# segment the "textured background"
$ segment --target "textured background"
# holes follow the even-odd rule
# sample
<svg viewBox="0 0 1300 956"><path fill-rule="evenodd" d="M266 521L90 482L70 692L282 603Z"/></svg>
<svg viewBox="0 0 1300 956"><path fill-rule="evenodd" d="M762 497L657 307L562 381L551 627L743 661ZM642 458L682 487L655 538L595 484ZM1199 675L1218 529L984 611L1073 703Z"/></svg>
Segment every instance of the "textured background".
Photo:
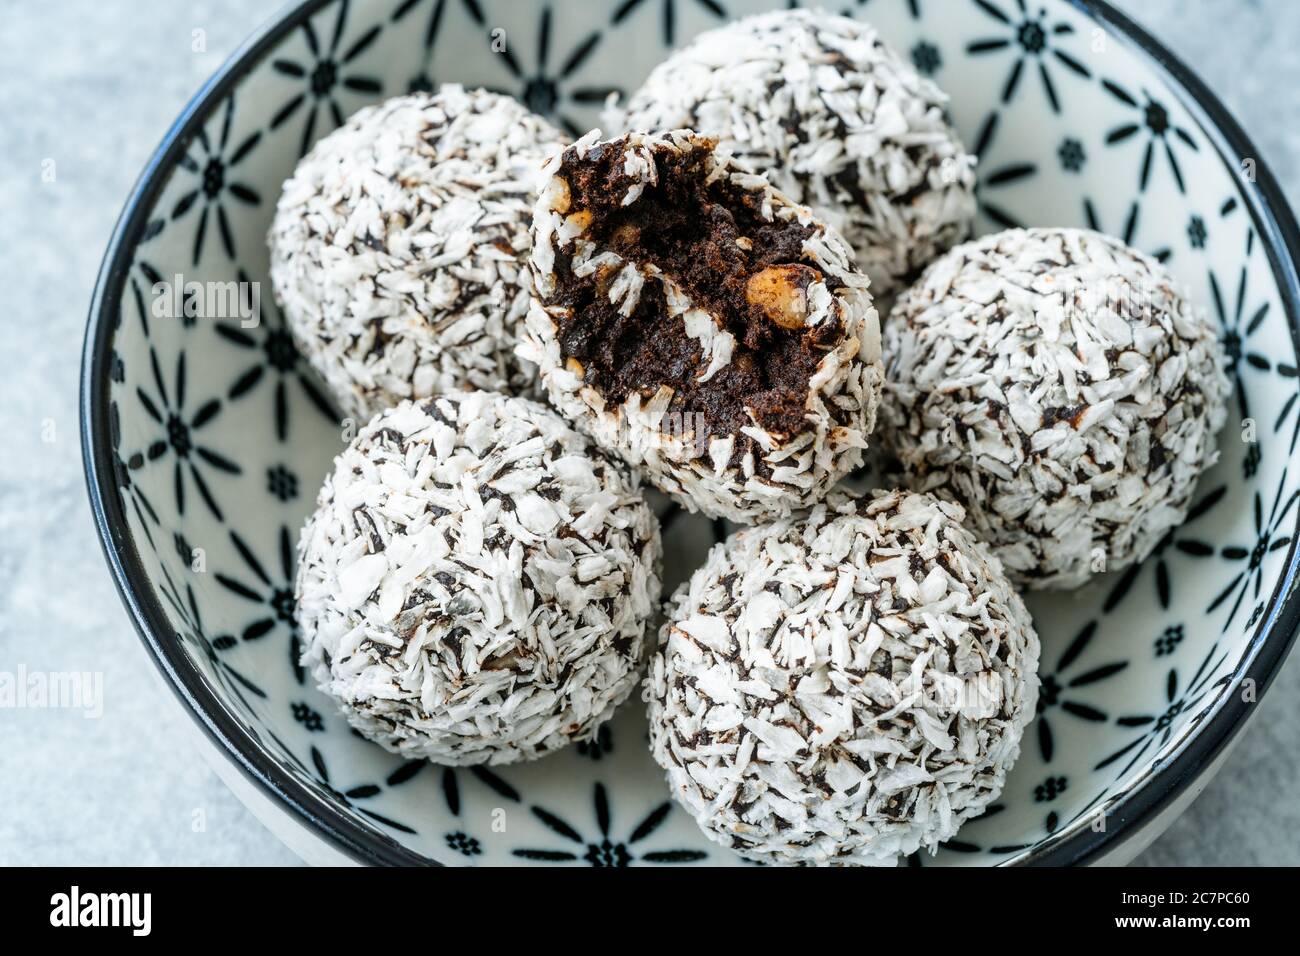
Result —
<svg viewBox="0 0 1300 956"><path fill-rule="evenodd" d="M122 203L141 168L185 102L249 32L278 6L265 0L0 0L0 282L8 315L0 344L5 379L0 397L0 431L8 444L0 460L0 669L103 672L105 705L101 720L66 711L0 711L0 864L291 864L297 861L226 790L197 754L118 602L93 531L82 478L78 441L77 379L84 320L99 261ZM1119 5L1199 71L1257 143L1295 205L1300 200L1300 25L1295 0L1118 0ZM1300 653L1281 675L1227 766L1186 814L1139 861L1148 864L1300 864L1300 682ZM207 31L208 53L191 53L191 30ZM55 160L55 182L42 182L43 162ZM193 832L196 810L207 819L204 831Z"/></svg>

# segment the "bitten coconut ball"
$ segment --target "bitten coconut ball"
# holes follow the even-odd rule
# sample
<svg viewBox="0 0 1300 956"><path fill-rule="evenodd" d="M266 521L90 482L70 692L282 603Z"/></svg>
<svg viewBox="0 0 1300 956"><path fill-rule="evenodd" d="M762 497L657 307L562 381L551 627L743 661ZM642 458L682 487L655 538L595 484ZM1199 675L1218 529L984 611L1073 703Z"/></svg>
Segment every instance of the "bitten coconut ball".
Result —
<svg viewBox="0 0 1300 956"><path fill-rule="evenodd" d="M1033 229L1002 232L959 247L932 265L917 284L900 297L886 324L887 391L881 431L909 486L959 500L966 506L971 528L992 546L1014 581L1031 588L1070 588L1084 583L1093 572L1120 569L1147 556L1169 529L1184 521L1198 475L1218 458L1213 438L1225 420L1225 358L1214 330L1159 263L1114 239L1085 229Z"/></svg>
<svg viewBox="0 0 1300 956"><path fill-rule="evenodd" d="M1024 728L1036 711L1039 642L1025 606L985 547L963 528L961 506L925 495L892 490L869 499L835 494L803 521L793 520L742 530L711 550L705 564L673 595L645 686L653 757L666 771L671 790L709 838L753 860L787 864L894 864L899 857L943 842L997 797L1018 754Z"/></svg>
<svg viewBox="0 0 1300 956"><path fill-rule="evenodd" d="M948 98L886 45L872 25L823 12L790 10L750 17L702 34L655 69L624 110L612 109L606 119L611 128L651 131L687 127L714 139L754 170L767 173L776 186L838 227L856 251L858 264L871 278L876 297L893 294L939 254L968 237L975 212L973 160L945 115Z"/></svg>
<svg viewBox="0 0 1300 956"><path fill-rule="evenodd" d="M736 167L706 139L684 130L657 135L632 134L606 143L595 130L550 161L535 218L531 263L537 294L529 311L521 354L538 365L551 402L607 449L617 452L689 509L746 523L778 516L820 500L838 479L859 464L874 424L882 377L878 315L849 248L838 234L757 176Z"/></svg>
<svg viewBox="0 0 1300 956"><path fill-rule="evenodd" d="M404 756L457 765L512 762L535 758L592 735L634 688L644 659L644 630L658 599L661 549L657 521L622 467L592 454L588 441L548 409L530 400L487 393L455 393L419 402L405 402L373 419L337 459L299 543L298 612L304 645L302 662L361 734Z"/></svg>
<svg viewBox="0 0 1300 956"><path fill-rule="evenodd" d="M566 141L560 132L509 97L445 85L435 94L412 94L361 110L307 153L283 188L269 236L272 288L303 354L328 382L344 413L360 421L403 400L470 388L525 393L536 375L514 356L518 328L527 306L525 259L536 187L544 158Z"/></svg>

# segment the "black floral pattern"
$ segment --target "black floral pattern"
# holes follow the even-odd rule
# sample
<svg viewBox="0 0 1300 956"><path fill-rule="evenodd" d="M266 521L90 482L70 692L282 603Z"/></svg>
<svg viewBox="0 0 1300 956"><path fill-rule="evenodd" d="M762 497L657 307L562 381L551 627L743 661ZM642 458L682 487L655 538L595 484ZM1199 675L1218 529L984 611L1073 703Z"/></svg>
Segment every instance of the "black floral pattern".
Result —
<svg viewBox="0 0 1300 956"><path fill-rule="evenodd" d="M1189 131L1174 122L1166 106L1144 90L1140 100L1113 80L1103 80L1102 85L1118 102L1141 114L1137 120L1124 123L1110 130L1106 137L1107 146L1116 146L1134 140L1146 139L1139 171L1139 192L1145 192L1149 184L1157 150L1164 153L1179 193L1185 193L1185 183L1175 150L1175 145L1195 151L1200 149Z"/></svg>
<svg viewBox="0 0 1300 956"><path fill-rule="evenodd" d="M683 849L651 851L636 856L634 845L654 833L673 810L672 802L663 802L641 820L624 840L610 839L612 816L607 793L603 784L597 783L594 790L594 809L599 835L591 840L584 838L579 830L551 811L535 806L531 808L534 815L553 833L577 845L577 849L516 849L513 855L526 859L553 862L584 862L597 867L625 867L637 860L648 863L688 863L703 859L708 855L701 851Z"/></svg>
<svg viewBox="0 0 1300 956"><path fill-rule="evenodd" d="M414 828L387 815L379 813L359 803L380 795L384 790L384 786L373 783L365 783L354 785L346 789L340 789L333 784L323 753L315 746L310 746L311 763L316 772L315 785L344 807L352 809L371 820L400 833L413 834L417 832ZM391 777L386 782L391 786Z"/></svg>
<svg viewBox="0 0 1300 956"><path fill-rule="evenodd" d="M1273 371L1273 361L1263 350L1252 348L1251 337L1260 331L1269 314L1271 302L1266 300L1253 307L1247 306L1250 300L1248 264L1243 261L1236 279L1231 307L1230 308L1218 276L1213 269L1209 272L1212 304L1222 329L1222 341L1229 360L1229 374L1232 379L1240 416L1244 419L1251 417L1249 393L1243 371L1247 368L1266 373ZM1274 426L1275 430L1281 429L1293 406L1293 402L1284 406ZM1253 243L1253 229L1248 236L1248 252Z"/></svg>
<svg viewBox="0 0 1300 956"><path fill-rule="evenodd" d="M301 650L296 619L294 593L294 546L288 527L283 525L279 529L276 574L270 573L242 537L232 529L229 533L231 542L253 579L238 577L226 572L216 572L215 578L223 587L247 601L258 605L263 613L244 625L240 636L245 642L263 638L279 626L289 633L289 660L297 682L302 685L305 681L305 674L299 660Z"/></svg>
<svg viewBox="0 0 1300 956"><path fill-rule="evenodd" d="M1184 639L1185 630L1182 624L1167 626L1156 639L1154 643L1155 656L1160 657L1172 655Z"/></svg>
<svg viewBox="0 0 1300 956"><path fill-rule="evenodd" d="M1227 631L1247 594L1251 594L1253 600L1259 601L1263 584L1263 565L1266 555L1289 548L1294 536L1295 517L1292 513L1300 494L1300 489L1287 492L1288 469L1284 469L1266 514L1261 493L1256 489L1253 498L1254 541L1247 544L1230 544L1219 549L1221 557L1239 565L1244 562L1243 566L1208 606L1207 612L1212 614L1231 601L1227 617L1222 626L1223 632Z"/></svg>
<svg viewBox="0 0 1300 956"><path fill-rule="evenodd" d="M178 515L185 516L187 502L186 485L192 483L213 516L219 521L225 520L204 472L209 469L229 475L241 474L242 468L235 461L200 442L198 433L216 418L222 407L220 398L209 399L192 412L187 411L187 380L185 351L178 354L175 372L170 389L165 382L156 350L150 348L150 361L154 390L152 394L142 385L136 387L136 394L141 406L162 432L148 447L143 455L150 463L171 456L174 460L173 487Z"/></svg>
<svg viewBox="0 0 1300 956"><path fill-rule="evenodd" d="M277 464L267 470L267 488L270 494L282 502L287 502L297 498L299 491L298 477L283 464Z"/></svg>
<svg viewBox="0 0 1300 956"><path fill-rule="evenodd" d="M1184 687L1175 668L1169 671L1164 683L1165 706L1159 712L1122 716L1115 721L1120 727L1141 728L1140 736L1101 760L1093 769L1102 770L1129 758L1117 775L1116 780L1126 775L1152 746L1162 748L1170 742L1176 729L1188 731L1204 718L1211 693L1226 686L1232 675L1213 679L1226 659L1228 651L1219 655L1218 645L1214 644ZM1182 720L1183 714L1192 714L1191 720Z"/></svg>
<svg viewBox="0 0 1300 956"><path fill-rule="evenodd" d="M1036 68L1047 101L1053 112L1060 113L1061 107L1056 81L1052 78L1051 65L1054 61L1085 80L1091 78L1091 71L1073 55L1057 45L1059 38L1073 34L1074 27L1066 21L1049 22L1045 7L1034 11L1025 0L1016 0L1014 14L1009 14L991 0L974 0L976 5L1005 29L1004 35L973 40L967 46L967 52L974 55L1001 54L1011 53L1013 61L1001 91L1001 99L1004 104L1011 102L1019 87L1026 67Z"/></svg>
<svg viewBox="0 0 1300 956"><path fill-rule="evenodd" d="M263 135L259 129L244 136L236 143L231 141L235 100L234 95L227 97L215 141L204 128L200 128L186 153L178 162L179 168L197 178L195 185L180 196L173 208L170 217L174 222L194 213L197 217L192 250L192 265L198 266L203 255L210 220L214 220L226 258L236 260L235 242L225 201L228 197L245 206L258 206L262 201L259 192L245 182L235 179L237 168L260 143Z"/></svg>
<svg viewBox="0 0 1300 956"><path fill-rule="evenodd" d="M158 589L175 616L177 639L192 647L206 664L208 672L216 682L239 702L247 714L253 708L245 694L265 700L268 696L260 686L225 660L221 653L235 646L236 640L229 634L221 634L210 638L204 626L200 608L192 586L186 583L182 592L168 569L164 566L159 569L163 577Z"/></svg>
<svg viewBox="0 0 1300 956"><path fill-rule="evenodd" d="M317 733L324 730L324 725L321 713L305 702L296 702L292 704L291 709L294 720L310 733Z"/></svg>
<svg viewBox="0 0 1300 956"><path fill-rule="evenodd" d="M431 74L434 49L441 27L448 0L403 0L395 9L391 19L394 24L403 23L411 12L427 5L429 9L429 15L421 35L423 50L420 70L407 82L407 92L431 92L440 85ZM452 0L459 5L477 26L485 26L484 14L478 0Z"/></svg>
<svg viewBox="0 0 1300 956"><path fill-rule="evenodd" d="M281 75L301 82L305 87L281 105L269 123L274 131L302 112L306 117L299 141L299 155L305 154L315 140L320 113L333 124L331 128L340 126L352 108L344 110L339 98L343 90L373 100L383 91L382 80L370 74L358 73L354 68L355 62L374 42L382 30L382 24L373 25L345 46L344 42L349 6L348 0L340 0L334 13L334 21L328 44L322 44L310 19L303 22L301 29L309 54L306 60L274 59L271 66Z"/></svg>
<svg viewBox="0 0 1300 956"><path fill-rule="evenodd" d="M144 491L132 477L132 473L143 467L147 461L144 453L138 451L124 455L121 449L121 427L120 410L116 401L111 401L109 409L110 437L113 453L113 470L117 487L136 515L139 526L150 546L156 550L151 528L161 524L158 514Z"/></svg>
<svg viewBox="0 0 1300 956"><path fill-rule="evenodd" d="M260 320L251 328L238 321L221 321L216 324L216 332L226 341L255 355L254 363L240 372L227 391L227 400L234 401L249 395L264 381L273 381L273 404L276 435L281 442L287 440L290 428L288 391L290 383L294 383L318 412L328 421L339 423L341 416L323 390L317 385L312 373L300 355L281 312L273 302L262 302ZM252 280L241 270L238 277L239 282L246 284Z"/></svg>
<svg viewBox="0 0 1300 956"><path fill-rule="evenodd" d="M933 76L941 69L943 62L941 53L935 45L926 41L919 41L911 48L910 55L913 64L919 73L926 76Z"/></svg>
<svg viewBox="0 0 1300 956"><path fill-rule="evenodd" d="M1050 672L1040 665L1040 687L1037 708L1036 728L1040 754L1044 763L1050 763L1055 755L1054 713L1058 710L1065 715L1092 723L1105 723L1109 716L1100 707L1082 698L1079 692L1083 689L1115 676L1128 667L1129 661L1118 660L1076 671L1075 665L1094 640L1098 629L1098 622L1094 620L1088 622L1069 644Z"/></svg>
<svg viewBox="0 0 1300 956"><path fill-rule="evenodd" d="M623 94L622 88L605 85L585 85L575 82L575 78L597 47L602 36L599 30L588 33L572 46L555 67L552 57L552 8L548 5L542 9L537 34L533 67L526 67L508 44L498 55L519 85L514 92L530 109L553 119L575 138L586 132L585 125L580 124L565 112L565 102L586 106L600 106L612 93Z"/></svg>
<svg viewBox="0 0 1300 956"><path fill-rule="evenodd" d="M1085 220L1088 227L1094 230L1117 235L1126 243L1132 246L1138 247L1137 237L1139 228L1140 205L1136 200L1131 202L1121 230L1106 229L1091 198L1085 196L1084 201ZM1154 258L1163 263L1167 262L1172 256L1172 250L1167 246L1163 246L1148 253Z"/></svg>
<svg viewBox="0 0 1300 956"><path fill-rule="evenodd" d="M641 7L660 6L660 21L664 46L672 47L676 45L677 39L676 25L679 5L690 5L706 12L721 22L727 18L727 11L718 0L624 0L615 8L611 20L611 25L619 26Z"/></svg>
<svg viewBox="0 0 1300 956"><path fill-rule="evenodd" d="M1058 148L1057 153L1063 169L1068 172L1077 173L1083 169L1086 161L1086 155L1083 145L1077 138L1068 137L1063 140Z"/></svg>

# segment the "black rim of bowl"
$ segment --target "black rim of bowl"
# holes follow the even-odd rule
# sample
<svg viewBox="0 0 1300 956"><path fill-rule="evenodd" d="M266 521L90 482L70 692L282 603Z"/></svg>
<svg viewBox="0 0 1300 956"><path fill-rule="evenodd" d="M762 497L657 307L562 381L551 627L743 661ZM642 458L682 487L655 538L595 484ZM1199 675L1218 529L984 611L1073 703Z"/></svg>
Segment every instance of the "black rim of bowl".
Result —
<svg viewBox="0 0 1300 956"><path fill-rule="evenodd" d="M259 28L190 100L147 163L120 215L101 267L91 304L82 358L81 389L82 454L91 507L106 558L121 597L146 648L179 699L209 739L265 796L287 808L297 821L356 862L419 866L435 863L374 828L362 824L286 770L279 759L245 731L182 648L137 553L115 479L109 420L109 368L115 321L134 250L143 234L148 214L190 138L216 104L282 40L317 11L336 0L298 0ZM1113 799L1101 833L1085 824L1014 860L1018 864L1053 865L1088 863L1136 836L1191 785L1237 736L1254 706L1233 689L1253 680L1256 701L1263 695L1293 643L1300 620L1300 595L1297 590L1297 536L1288 551L1284 573L1267 602L1268 613L1257 627L1227 686L1196 731L1187 735L1164 763ZM1238 167L1245 158L1255 161L1255 182L1241 191L1278 283L1292 337L1300 352L1300 283L1295 268L1300 259L1300 230L1275 180L1256 149L1226 109L1193 72L1142 29L1103 0L1067 0L1072 6L1124 38L1169 84L1225 162Z"/></svg>

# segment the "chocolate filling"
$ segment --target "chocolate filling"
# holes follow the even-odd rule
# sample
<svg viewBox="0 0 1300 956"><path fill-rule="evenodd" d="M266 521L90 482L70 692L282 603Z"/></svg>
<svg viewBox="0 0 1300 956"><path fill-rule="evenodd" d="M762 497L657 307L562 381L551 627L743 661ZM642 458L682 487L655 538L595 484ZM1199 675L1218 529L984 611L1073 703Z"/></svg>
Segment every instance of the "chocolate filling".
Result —
<svg viewBox="0 0 1300 956"><path fill-rule="evenodd" d="M737 340L730 362L705 383L697 380L707 366L699 341L688 337L682 317L669 318L662 285L648 280L630 317L621 315L606 293L611 276L574 277L569 254L557 253L555 293L546 302L572 309L570 316L558 321L562 357L582 363L585 382L598 390L612 406L621 403L635 391L648 398L664 385L674 390L670 411L704 424L708 436L738 435L733 463L753 444L739 430L752 423L748 409L763 428L788 440L809 428L805 410L810 378L826 354L843 340L843 323L826 321L813 328L785 327L753 299L753 289L772 286L761 277L751 289L750 279L773 266L790 279L786 287L803 289L826 274L819 266L802 258L802 244L814 229L793 222L765 221L760 214L761 193L748 192L721 180L706 185L705 150L655 154L659 180L627 208L620 201L634 181L623 172L623 141L599 145L580 156L572 147L563 154L560 174L570 186L570 212L591 211L591 223L582 237L637 264L653 264L681 288L695 306L711 313Z"/></svg>

